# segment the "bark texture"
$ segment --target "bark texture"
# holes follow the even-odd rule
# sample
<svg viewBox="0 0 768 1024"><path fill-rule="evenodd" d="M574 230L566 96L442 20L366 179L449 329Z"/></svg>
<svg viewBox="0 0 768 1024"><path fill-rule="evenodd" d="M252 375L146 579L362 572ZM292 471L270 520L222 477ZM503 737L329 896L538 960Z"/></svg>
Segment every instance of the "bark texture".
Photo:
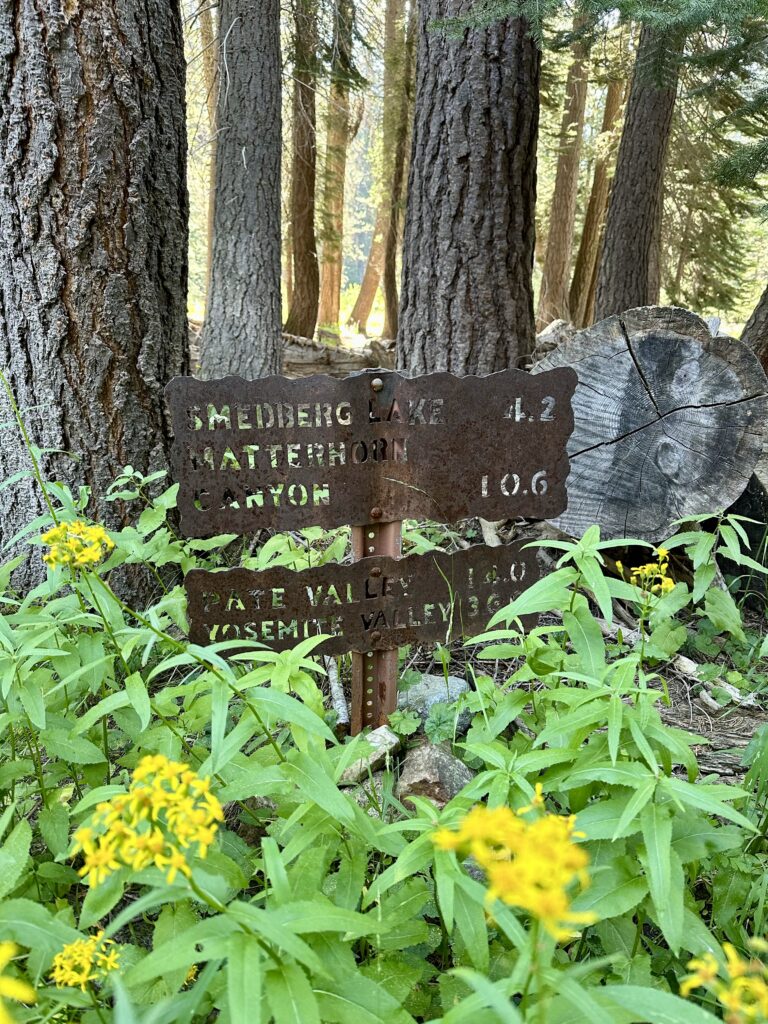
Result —
<svg viewBox="0 0 768 1024"><path fill-rule="evenodd" d="M114 0L110 4L43 0L23 3L1 0L0 13L0 360L35 445L70 452L75 459L50 453L41 457L44 476L94 488L88 514L114 523L115 507L103 503L104 490L125 463L144 471L165 467L170 429L162 391L169 378L189 370L186 312L188 203L186 188L185 62L178 0ZM43 509L37 486L25 478L0 493L0 546ZM17 433L5 430L0 447L0 479L29 466ZM25 586L40 573L38 552L18 581ZM2 394L0 423L13 418Z"/></svg>
<svg viewBox="0 0 768 1024"><path fill-rule="evenodd" d="M605 234L597 281L595 317L600 319L627 309L652 304L658 297L659 267L664 173L678 81L678 58L684 40L645 26L642 30L606 221Z"/></svg>
<svg viewBox="0 0 768 1024"><path fill-rule="evenodd" d="M205 309L209 308L212 270L215 198L217 105L218 101L218 37L212 7L205 3L199 12L199 24L203 72L206 94L206 105L209 135L208 172L207 234L206 245L206 280Z"/></svg>
<svg viewBox="0 0 768 1024"><path fill-rule="evenodd" d="M768 288L767 286L745 327L740 340L752 349L758 357L764 369L768 372Z"/></svg>
<svg viewBox="0 0 768 1024"><path fill-rule="evenodd" d="M251 0L221 0L219 9L220 65L217 111L216 184L210 293L202 342L202 373L209 378L237 374L254 379L280 372L281 268L280 231L281 83L279 0L258 0L255 11Z"/></svg>
<svg viewBox="0 0 768 1024"><path fill-rule="evenodd" d="M291 220L293 263L293 297L285 327L286 333L310 338L314 336L317 321L319 297L319 269L315 225L315 198L317 154L315 93L317 65L317 18L314 0L295 0L294 23L294 87L292 109L292 135Z"/></svg>
<svg viewBox="0 0 768 1024"><path fill-rule="evenodd" d="M535 345L532 284L540 54L521 19L505 18L484 29L466 29L458 39L432 24L437 19L466 17L475 5L469 0L422 0L420 7L414 127L403 252L403 271L397 365L415 373L445 370L460 374L487 373L516 365Z"/></svg>
<svg viewBox="0 0 768 1024"><path fill-rule="evenodd" d="M417 21L417 5L412 3L408 25L406 25L404 0L389 0L386 13L385 32L383 140L385 228L382 278L385 310L383 338L397 338L399 303L397 275L397 262L402 231L404 190L407 173L407 149L410 132L413 89L413 67Z"/></svg>
<svg viewBox="0 0 768 1024"><path fill-rule="evenodd" d="M611 154L609 149L603 149L595 163L592 185L569 294L569 306L570 320L576 327L584 327L591 323L594 310L594 294L602 237L602 231L607 208L610 185ZM624 82L618 79L612 79L607 86L601 131L603 137L609 136L618 122L623 104Z"/></svg>
<svg viewBox="0 0 768 1024"><path fill-rule="evenodd" d="M338 334L340 299L342 280L345 182L348 148L353 135L350 113L350 91L353 74L352 54L354 19L354 6L351 0L336 0L335 11L333 57L326 123L326 152L324 172L322 222L322 259L320 275L319 324Z"/></svg>
<svg viewBox="0 0 768 1024"><path fill-rule="evenodd" d="M569 301L569 285L574 228L578 190L579 170L588 82L588 65L589 45L578 37L571 47L572 59L566 82L565 103L559 137L559 146L555 185L551 207L546 251L537 317L537 329L542 330L555 319L570 320ZM578 18L574 25L574 31L579 31L583 23Z"/></svg>

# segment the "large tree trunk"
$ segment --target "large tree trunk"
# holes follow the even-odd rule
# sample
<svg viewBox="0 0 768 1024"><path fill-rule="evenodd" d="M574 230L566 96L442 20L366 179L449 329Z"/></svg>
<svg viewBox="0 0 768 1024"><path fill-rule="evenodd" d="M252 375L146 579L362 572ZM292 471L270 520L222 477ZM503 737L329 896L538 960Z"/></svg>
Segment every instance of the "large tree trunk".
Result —
<svg viewBox="0 0 768 1024"><path fill-rule="evenodd" d="M352 311L346 324L362 334L367 334L367 326L380 281L384 254L384 240L387 222L386 211L383 202L378 209L365 270L358 294Z"/></svg>
<svg viewBox="0 0 768 1024"><path fill-rule="evenodd" d="M216 188L210 297L202 340L202 371L208 378L233 374L254 378L280 372L281 279L280 198L281 121L281 81L279 0L258 0L255 11L251 0L221 0L219 10L220 66L217 114Z"/></svg>
<svg viewBox="0 0 768 1024"><path fill-rule="evenodd" d="M322 220L322 251L321 278L318 320L321 325L338 334L341 286L342 282L345 181L348 149L352 136L350 120L350 87L353 74L352 51L355 12L352 0L336 0L334 34L333 58L326 124L326 150Z"/></svg>
<svg viewBox="0 0 768 1024"><path fill-rule="evenodd" d="M570 321L577 327L584 327L591 323L594 304L594 287L599 256L603 225L609 197L611 155L603 150L595 163L592 186L586 213L569 296ZM621 112L625 83L619 79L611 79L607 87L601 132L604 136L613 131Z"/></svg>
<svg viewBox="0 0 768 1024"><path fill-rule="evenodd" d="M317 27L316 0L295 0L294 23L294 77L292 137L291 224L294 271L293 276L293 299L285 326L286 334L313 338L317 322L319 295L319 273L315 227L315 197L317 152L315 95L317 72Z"/></svg>
<svg viewBox="0 0 768 1024"><path fill-rule="evenodd" d="M744 329L740 340L750 347L759 358L764 369L768 372L768 286L767 286Z"/></svg>
<svg viewBox="0 0 768 1024"><path fill-rule="evenodd" d="M211 5L204 3L199 13L199 21L204 84L206 93L206 108L208 116L209 141L208 164L207 229L206 248L206 275L205 308L207 312L210 305L215 203L216 147L216 132L218 93L218 41L217 30L214 24L214 13Z"/></svg>
<svg viewBox="0 0 768 1024"><path fill-rule="evenodd" d="M488 373L515 365L535 347L532 283L540 54L523 20L506 17L486 28L466 28L459 38L432 24L437 19L468 16L474 7L472 0L421 0L413 140L403 252L403 286L398 337L398 365L414 372L446 370L461 374Z"/></svg>
<svg viewBox="0 0 768 1024"><path fill-rule="evenodd" d="M579 175L579 168L588 82L588 63L589 45L578 37L571 47L572 60L567 77L564 109L559 138L559 146L555 185L551 207L546 251L537 317L537 329L542 330L555 319L570 320L569 305L569 282ZM584 22L578 17L574 23L574 31L578 32Z"/></svg>
<svg viewBox="0 0 768 1024"><path fill-rule="evenodd" d="M188 371L188 337L186 313L188 201L186 187L185 62L178 0L114 0L110 3L73 4L60 0L20 3L0 2L0 363L21 408L34 445L66 451L76 457L42 454L41 467L45 477L93 487L88 515L110 520L116 509L103 503L104 491L118 470L128 463L142 471L165 467L170 429L162 391L169 378ZM0 493L0 546L44 509L42 497L33 480L23 479ZM18 437L6 429L0 449L0 479L30 465ZM41 563L37 551L19 582L25 586L38 575ZM4 395L0 397L0 423L13 419Z"/></svg>
<svg viewBox="0 0 768 1024"><path fill-rule="evenodd" d="M664 174L669 138L677 91L679 55L683 44L683 39L646 26L642 29L606 221L605 234L598 275L595 316L600 319L627 309L652 304L658 296L660 232ZM659 74L649 70L660 65L664 68Z"/></svg>
<svg viewBox="0 0 768 1024"><path fill-rule="evenodd" d="M384 191L387 223L384 239L383 270L383 288L385 311L383 334L384 338L397 338L399 301L397 277L397 260L400 244L403 215L403 192L407 171L407 149L410 132L410 117L417 23L417 8L415 2L411 7L409 23L406 27L404 0L388 0L385 35L383 139Z"/></svg>

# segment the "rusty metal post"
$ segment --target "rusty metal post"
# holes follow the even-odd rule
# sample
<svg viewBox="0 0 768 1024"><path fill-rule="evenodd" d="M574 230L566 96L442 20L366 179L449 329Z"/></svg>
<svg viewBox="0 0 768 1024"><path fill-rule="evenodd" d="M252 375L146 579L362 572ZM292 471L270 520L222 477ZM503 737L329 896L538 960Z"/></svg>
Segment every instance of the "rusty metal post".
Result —
<svg viewBox="0 0 768 1024"><path fill-rule="evenodd" d="M352 652L351 734L355 735L368 726L375 728L386 723L389 716L397 707L398 663L398 649L363 654ZM355 560L375 555L399 558L402 550L402 521L383 523L372 522L365 526L352 526L352 552ZM375 566L371 571L373 575L382 571Z"/></svg>

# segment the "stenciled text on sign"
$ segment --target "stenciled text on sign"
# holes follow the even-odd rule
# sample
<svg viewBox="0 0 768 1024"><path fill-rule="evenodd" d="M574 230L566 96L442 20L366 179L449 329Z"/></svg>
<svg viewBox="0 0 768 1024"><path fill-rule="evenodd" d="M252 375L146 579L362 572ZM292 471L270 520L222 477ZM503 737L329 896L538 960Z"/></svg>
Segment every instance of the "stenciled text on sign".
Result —
<svg viewBox="0 0 768 1024"><path fill-rule="evenodd" d="M239 567L221 572L193 570L186 575L191 641L205 645L225 640L241 639L261 642L273 650L287 650L306 637L326 634L330 637L318 649L320 653L372 652L426 640L447 641L485 627L490 617L538 579L539 571L535 550L515 544L492 548L477 546L452 554L438 552L401 558L372 557L347 565L330 564L297 572L283 567L258 572Z"/></svg>
<svg viewBox="0 0 768 1024"><path fill-rule="evenodd" d="M490 519L515 517L552 518L566 509L567 441L573 429L571 402L577 379L571 368L560 368L536 375L512 369L483 377L456 377L445 372L410 379L386 370L369 371L341 380L322 375L296 380L272 377L251 382L232 377L216 381L176 378L166 388L174 430L173 469L180 486L179 499L184 534L198 538L223 533L249 534L262 528L291 529L312 525L327 527L414 518L452 522L475 515Z"/></svg>

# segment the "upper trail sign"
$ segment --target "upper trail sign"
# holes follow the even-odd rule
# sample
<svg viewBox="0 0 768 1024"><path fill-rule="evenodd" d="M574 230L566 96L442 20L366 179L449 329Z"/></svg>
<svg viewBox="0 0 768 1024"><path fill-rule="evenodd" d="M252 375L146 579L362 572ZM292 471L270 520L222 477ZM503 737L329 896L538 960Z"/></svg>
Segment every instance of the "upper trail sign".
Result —
<svg viewBox="0 0 768 1024"><path fill-rule="evenodd" d="M392 371L368 371L342 380L320 375L294 381L274 376L251 382L233 376L216 382L176 377L167 387L175 438L172 468L180 483L179 506L185 535L204 537L226 532L251 533L266 527L278 529L391 522L414 516L448 523L476 515L489 519L519 517L552 518L566 509L567 441L574 426L570 402L578 379L573 369L561 368L534 376L519 370L502 371L486 377L456 377L445 372L410 379Z"/></svg>
<svg viewBox="0 0 768 1024"><path fill-rule="evenodd" d="M397 645L419 639L455 636L479 624L536 579L537 560L516 546L409 557L401 561L401 519L415 517L450 523L467 517L551 519L567 509L568 443L573 427L571 400L578 380L574 370L564 367L534 375L513 369L482 377L457 377L444 372L410 379L392 371L370 370L341 380L324 375L295 380L274 376L251 382L235 377L212 381L176 377L166 388L175 438L172 458L183 534L194 537L351 524L354 566L326 566L301 572L232 570L224 573L190 572L187 582L192 637L202 643L233 636L257 639L277 648L292 646L300 637L322 634L327 652L352 651L352 730L384 723L397 704Z"/></svg>

